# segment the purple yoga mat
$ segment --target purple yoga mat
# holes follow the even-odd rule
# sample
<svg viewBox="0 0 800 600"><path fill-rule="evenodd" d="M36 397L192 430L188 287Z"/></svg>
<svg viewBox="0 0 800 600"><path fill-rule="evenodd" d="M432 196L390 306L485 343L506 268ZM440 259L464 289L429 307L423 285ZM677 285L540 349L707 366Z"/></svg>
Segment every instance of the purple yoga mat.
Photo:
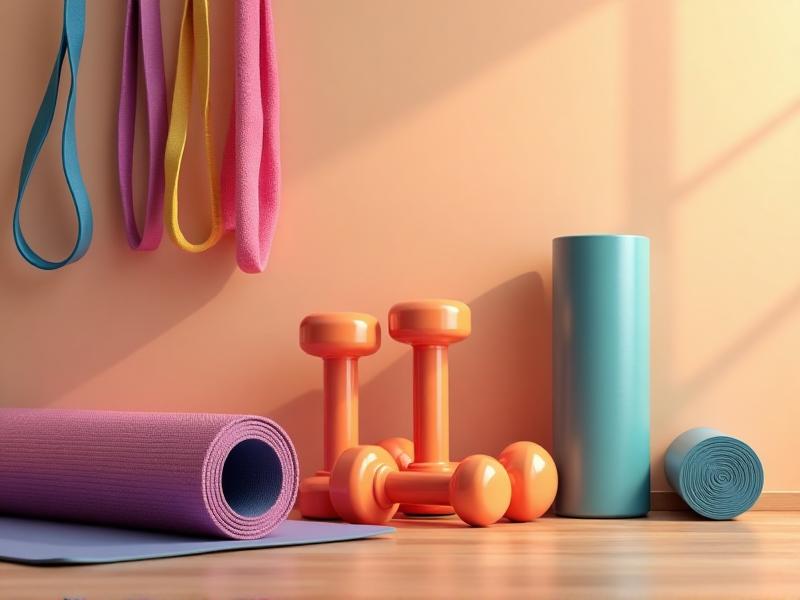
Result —
<svg viewBox="0 0 800 600"><path fill-rule="evenodd" d="M258 416L184 413L151 413L34 409L0 409L0 514L174 531L186 534L241 539L261 539L285 520L294 503L298 487L298 467L295 449L285 431L273 421Z"/></svg>

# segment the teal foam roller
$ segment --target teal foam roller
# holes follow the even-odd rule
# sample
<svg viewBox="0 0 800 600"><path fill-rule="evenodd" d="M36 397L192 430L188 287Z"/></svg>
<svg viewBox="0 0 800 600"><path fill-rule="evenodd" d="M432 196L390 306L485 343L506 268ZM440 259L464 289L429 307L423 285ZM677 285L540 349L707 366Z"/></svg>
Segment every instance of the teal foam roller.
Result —
<svg viewBox="0 0 800 600"><path fill-rule="evenodd" d="M646 237L631 235L579 235L556 238L553 242L553 426L554 457L559 471L559 489L556 501L556 513L560 516L594 518L619 518L645 516L650 509L650 328L649 241Z"/></svg>
<svg viewBox="0 0 800 600"><path fill-rule="evenodd" d="M678 495L697 513L709 519L722 520L733 519L751 508L760 496L764 481L763 467L758 457L751 447L741 440L711 428L699 427L687 431L680 435L670 444L665 456L665 471L669 483Z"/></svg>

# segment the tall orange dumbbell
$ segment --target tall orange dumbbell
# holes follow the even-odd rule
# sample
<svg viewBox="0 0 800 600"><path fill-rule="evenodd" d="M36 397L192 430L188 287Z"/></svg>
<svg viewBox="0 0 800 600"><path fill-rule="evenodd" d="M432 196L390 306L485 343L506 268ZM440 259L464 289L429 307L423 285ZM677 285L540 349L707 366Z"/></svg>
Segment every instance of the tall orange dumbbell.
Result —
<svg viewBox="0 0 800 600"><path fill-rule="evenodd" d="M300 323L300 346L306 353L323 358L324 379L323 383L324 403L324 446L323 469L301 482L299 491L298 508L305 518L325 519L339 518L329 499L329 484L330 472L334 464L343 451L358 444L358 358L375 353L380 346L380 326L376 318L366 313L325 313L309 315ZM403 438L390 438L380 443L404 465L411 460L413 449L410 440Z"/></svg>
<svg viewBox="0 0 800 600"><path fill-rule="evenodd" d="M452 300L435 299L400 303L393 306L389 313L389 334L396 340L413 346L413 426L414 460L407 467L409 471L424 473L452 473L456 465L449 459L449 433L448 346L469 337L471 329L471 316L469 307L464 303ZM399 509L406 514L425 515L437 515L452 514L453 509L446 505L404 504Z"/></svg>
<svg viewBox="0 0 800 600"><path fill-rule="evenodd" d="M377 524L388 522L396 512L400 503L416 506L452 506L463 521L474 526L487 526L499 520L506 512L511 499L511 484L508 474L498 461L485 455L473 455L463 460L452 472L400 471L393 457L381 446L359 446L345 451L336 462L330 478L330 493L332 504L343 519L352 523Z"/></svg>
<svg viewBox="0 0 800 600"><path fill-rule="evenodd" d="M456 463L449 462L448 377L447 346L466 338L471 331L470 310L466 304L457 301L436 299L402 303L391 308L389 316L390 335L399 341L412 344L414 351L414 457L396 445L392 454L397 464L413 471L432 472L452 471ZM517 442L506 447L499 456L500 462L507 471L512 484L512 498L505 516L514 521L531 521L542 515L553 502L557 489L557 472L553 459L545 449L532 442ZM405 505L399 509L408 514L446 514L448 508L436 506Z"/></svg>
<svg viewBox="0 0 800 600"><path fill-rule="evenodd" d="M380 327L375 316L358 313L327 313L310 315L304 318L300 326L300 346L306 353L323 358L324 370L324 442L323 468L313 476L303 480L299 489L298 508L305 518L332 519L339 517L330 501L329 490L330 473L338 457L347 449L358 445L358 358L375 353L380 346Z"/></svg>

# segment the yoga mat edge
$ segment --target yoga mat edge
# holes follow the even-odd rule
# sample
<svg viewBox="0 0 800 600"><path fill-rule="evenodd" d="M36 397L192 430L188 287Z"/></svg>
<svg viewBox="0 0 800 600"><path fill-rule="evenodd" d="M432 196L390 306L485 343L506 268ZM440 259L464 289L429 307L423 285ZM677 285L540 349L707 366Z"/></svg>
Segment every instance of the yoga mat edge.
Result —
<svg viewBox="0 0 800 600"><path fill-rule="evenodd" d="M395 529L390 527L294 520L286 520L265 538L253 540L230 540L208 539L146 531L131 530L90 525L5 517L0 517L0 561L37 566L67 566L127 562L243 550L352 541L393 533ZM102 543L92 543L98 539Z"/></svg>

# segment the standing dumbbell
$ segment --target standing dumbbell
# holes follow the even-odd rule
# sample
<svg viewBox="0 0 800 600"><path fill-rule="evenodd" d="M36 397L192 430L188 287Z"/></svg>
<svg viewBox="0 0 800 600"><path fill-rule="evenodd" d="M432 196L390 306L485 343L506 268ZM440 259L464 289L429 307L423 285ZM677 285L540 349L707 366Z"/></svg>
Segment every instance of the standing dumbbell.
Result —
<svg viewBox="0 0 800 600"><path fill-rule="evenodd" d="M471 328L469 307L465 303L449 300L425 300L398 304L390 309L389 320L390 335L399 341L412 344L414 348L414 456L396 445L391 453L399 465L413 471L436 472L452 470L455 464L449 462L448 391L447 346L468 337ZM544 514L555 498L558 478L554 462L547 450L532 442L518 442L507 446L499 456L500 463L507 469L512 485L512 498L505 516L514 521L531 521ZM399 507L405 514L446 514L445 508L414 505Z"/></svg>
<svg viewBox="0 0 800 600"><path fill-rule="evenodd" d="M469 337L471 329L470 308L465 304L454 300L435 299L400 303L393 306L389 313L389 334L396 340L413 346L413 416L414 460L407 468L411 471L429 473L452 473L455 467L449 457L449 431L448 346ZM418 504L405 504L399 509L406 514L429 515L453 514L451 507Z"/></svg>
<svg viewBox="0 0 800 600"><path fill-rule="evenodd" d="M298 507L304 518L333 519L338 517L329 499L329 482L330 472L340 454L348 448L358 445L358 358L375 353L380 346L380 326L376 318L367 314L346 312L342 313L325 313L309 315L300 323L300 347L309 354L323 358L324 372L323 390L324 398L323 432L324 446L323 469L301 482L299 492ZM409 462L413 456L413 448L410 441L404 438L391 438L381 442L391 453Z"/></svg>
<svg viewBox="0 0 800 600"><path fill-rule="evenodd" d="M389 521L397 511L400 503L416 506L452 506L463 521L474 526L487 526L499 520L506 512L511 500L511 482L506 471L498 461L485 455L473 455L463 460L452 472L400 471L393 457L380 446L359 446L345 451L338 459L330 476L330 495L333 506L342 519L351 523L380 524Z"/></svg>
<svg viewBox="0 0 800 600"><path fill-rule="evenodd" d="M375 353L380 346L380 327L375 316L358 313L327 313L308 315L300 324L300 346L306 353L322 358L324 366L324 420L323 440L324 448L323 469L302 481L299 489L298 508L305 518L332 519L338 516L331 503L329 495L329 483L330 473L337 459L345 450L358 444L358 358Z"/></svg>

